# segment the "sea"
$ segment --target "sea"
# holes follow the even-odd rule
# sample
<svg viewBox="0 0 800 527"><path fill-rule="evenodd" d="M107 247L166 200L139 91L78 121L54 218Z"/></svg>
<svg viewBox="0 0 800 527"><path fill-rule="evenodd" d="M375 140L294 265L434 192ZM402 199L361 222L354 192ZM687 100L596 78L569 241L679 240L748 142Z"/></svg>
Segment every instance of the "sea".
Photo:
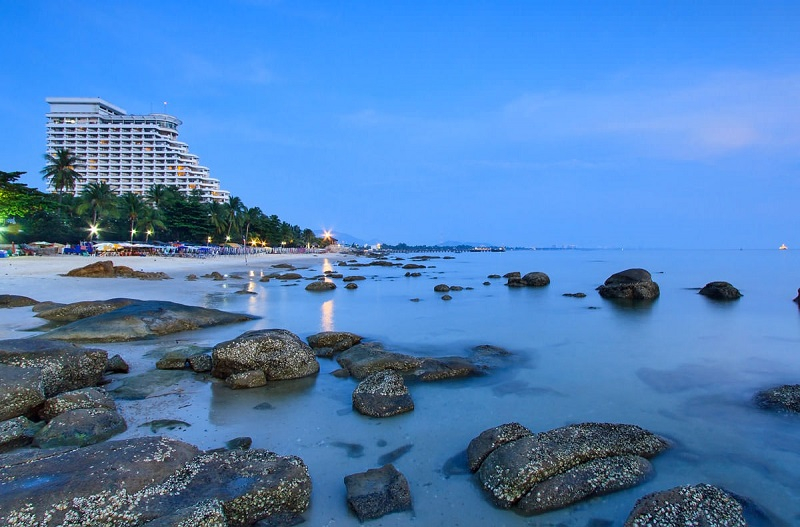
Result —
<svg viewBox="0 0 800 527"><path fill-rule="evenodd" d="M107 387L112 390L135 384L137 378L161 379L148 398L118 402L130 428L122 437L155 433L146 424L157 418L183 422L156 431L209 449L237 437L252 437L252 447L303 458L314 482L310 508L303 514L307 526L347 526L360 524L347 506L343 477L392 462L409 482L414 509L367 522L373 526L534 526L595 527L622 525L638 499L651 492L700 483L714 484L745 500L749 525L800 525L800 416L758 408L752 398L761 390L784 384L800 384L800 313L794 299L800 286L800 252L788 250L570 250L507 251L500 253L431 253L416 278L400 267L352 266L366 258L348 257L350 265L338 265L340 257L321 255L302 273L308 277L327 271L366 276L356 290L346 290L340 279L334 291L313 294L304 290L306 282L258 281L259 277L274 271L262 260L234 270L244 281L207 282L190 297L199 305L259 316L254 322L170 336L159 340L103 346L136 365L128 378L119 377ZM248 390L231 390L222 383L190 372L154 372L152 364L166 350L189 346L206 349L251 329L286 328L302 338L321 331L349 331L383 344L387 350L422 356L467 356L476 345L500 346L512 354L508 364L478 377L409 385L414 411L390 418L368 418L351 409L355 379L335 377L336 360L321 358L319 375ZM463 454L470 441L488 428L515 421L537 432L581 422L630 423L668 438L673 447L653 459L654 474L646 483L628 490L593 498L555 512L527 517L494 506L481 489L476 477L464 470ZM611 275L628 268L645 268L660 286L660 298L648 303L622 304L601 298L595 289ZM551 284L541 288L510 288L504 280L487 276L512 272L546 272ZM728 281L744 294L738 301L719 302L697 294L710 281ZM433 289L437 283L464 287L446 300ZM413 254L391 254L388 258L398 264L411 263ZM585 292L583 299L563 294ZM243 288L254 294L232 294Z"/></svg>

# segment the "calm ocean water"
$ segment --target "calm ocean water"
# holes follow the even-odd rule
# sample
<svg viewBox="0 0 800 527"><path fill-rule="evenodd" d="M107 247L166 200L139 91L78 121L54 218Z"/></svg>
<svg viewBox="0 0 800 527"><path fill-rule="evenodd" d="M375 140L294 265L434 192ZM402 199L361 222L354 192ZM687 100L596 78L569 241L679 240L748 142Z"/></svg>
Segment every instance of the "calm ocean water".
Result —
<svg viewBox="0 0 800 527"><path fill-rule="evenodd" d="M707 251L568 250L454 254L455 259L431 259L419 278L408 278L400 268L363 267L356 271L334 265L337 272L366 275L358 290L311 294L300 285L251 282L255 296L229 294L230 284L209 283L201 302L209 307L249 312L263 318L248 324L187 334L184 342L207 347L251 329L284 328L304 337L322 330L350 331L383 343L389 350L422 355L465 355L471 347L482 344L501 346L516 354L512 367L478 378L409 386L417 408L411 413L387 419L369 419L350 410L355 381L329 375L338 365L332 360L320 359L322 370L316 378L282 382L256 390L233 391L217 384L180 380L186 403L179 409L166 406L158 417L182 418L193 426L170 434L208 449L236 436L252 436L254 447L300 456L309 466L314 486L311 508L304 516L308 525L356 525L345 503L344 476L379 466L379 457L407 444L412 447L394 463L410 482L415 512L389 515L369 525L559 525L583 527L602 519L620 526L638 498L647 493L686 484L711 483L750 499L778 524L800 524L800 417L757 410L750 400L758 390L786 383L800 383L800 312L792 300L800 283L800 253L789 251ZM470 440L486 429L515 420L537 432L584 421L633 423L672 439L674 448L654 459L655 478L636 488L584 502L564 510L528 518L491 506L471 475L454 474L444 468L449 459L465 449ZM661 298L647 306L625 307L601 299L594 289L612 273L633 267L647 268L661 287ZM534 289L507 288L503 279L482 285L490 273L544 271L552 278L549 287ZM730 281L745 297L733 303L717 303L697 294L697 289L714 280ZM453 300L445 303L432 288L439 283L474 288L452 293ZM131 345L111 345L108 350L128 354L153 348L153 341ZM145 420L135 402L122 404L128 421ZM311 275L330 268L331 261L321 256ZM273 270L255 266L243 271L257 275ZM582 299L561 296L574 291L588 294ZM126 435L142 434L135 426Z"/></svg>

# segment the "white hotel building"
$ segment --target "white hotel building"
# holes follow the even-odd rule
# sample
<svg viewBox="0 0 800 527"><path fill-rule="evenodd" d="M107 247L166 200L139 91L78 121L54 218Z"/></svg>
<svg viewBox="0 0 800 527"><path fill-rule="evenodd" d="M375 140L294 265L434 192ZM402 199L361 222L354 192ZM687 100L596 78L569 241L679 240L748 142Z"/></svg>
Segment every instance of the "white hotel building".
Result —
<svg viewBox="0 0 800 527"><path fill-rule="evenodd" d="M76 195L89 183L107 182L119 195L128 192L143 194L154 184L174 186L187 194L199 188L203 202L215 201L225 203L229 200L229 192L220 189L219 180L210 177L209 168L199 165L199 158L189 152L187 144L179 141L177 127L183 123L174 116L156 113L147 115L130 115L124 110L99 98L70 98L52 97L45 100L51 106L47 117L47 153L52 154L59 148L67 148L80 159L79 173L83 179L77 183L75 190Z"/></svg>

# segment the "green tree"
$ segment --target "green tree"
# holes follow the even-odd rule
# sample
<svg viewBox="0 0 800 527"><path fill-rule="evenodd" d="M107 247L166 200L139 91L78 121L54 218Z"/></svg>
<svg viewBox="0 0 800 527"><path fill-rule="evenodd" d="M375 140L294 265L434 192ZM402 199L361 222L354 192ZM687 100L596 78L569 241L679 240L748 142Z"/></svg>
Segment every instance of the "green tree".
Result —
<svg viewBox="0 0 800 527"><path fill-rule="evenodd" d="M213 229L215 234L220 237L225 233L227 225L226 219L228 214L226 207L222 204L218 202L212 202L208 204L208 217L210 225Z"/></svg>
<svg viewBox="0 0 800 527"><path fill-rule="evenodd" d="M91 212L91 225L97 227L99 218L113 219L116 215L118 197L111 186L102 181L98 183L90 183L84 187L79 197L79 201L76 210L79 215Z"/></svg>
<svg viewBox="0 0 800 527"><path fill-rule="evenodd" d="M59 148L52 154L45 154L44 157L47 162L46 166L41 171L43 177L59 196L59 205L61 205L63 195L65 191L72 193L77 185L83 178L77 170L80 164L79 159L73 152L65 148Z"/></svg>
<svg viewBox="0 0 800 527"><path fill-rule="evenodd" d="M118 203L121 215L124 218L129 222L129 231L132 239L137 224L140 219L146 212L146 203L140 195L132 192L127 192L118 198Z"/></svg>
<svg viewBox="0 0 800 527"><path fill-rule="evenodd" d="M227 228L226 239L230 239L230 235L233 227L235 226L238 232L240 228L240 219L246 207L240 197L232 196L226 205L227 215L226 222L227 220Z"/></svg>

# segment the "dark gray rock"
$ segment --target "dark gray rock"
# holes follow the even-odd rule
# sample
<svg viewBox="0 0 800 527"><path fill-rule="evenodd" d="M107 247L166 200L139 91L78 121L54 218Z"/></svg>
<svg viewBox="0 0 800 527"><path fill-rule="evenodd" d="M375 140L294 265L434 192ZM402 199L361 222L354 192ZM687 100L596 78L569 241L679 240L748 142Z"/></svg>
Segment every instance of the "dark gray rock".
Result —
<svg viewBox="0 0 800 527"><path fill-rule="evenodd" d="M542 287L550 284L550 278L546 273L540 272L531 272L521 277L512 276L508 278L508 281L506 285L513 287Z"/></svg>
<svg viewBox="0 0 800 527"><path fill-rule="evenodd" d="M19 416L14 418L0 422L0 453L4 453L17 448L31 444L35 435L44 424L43 422L35 423L24 416Z"/></svg>
<svg viewBox="0 0 800 527"><path fill-rule="evenodd" d="M566 293L562 294L562 296L569 297L580 298L584 298L588 295L582 292L577 292L575 293Z"/></svg>
<svg viewBox="0 0 800 527"><path fill-rule="evenodd" d="M602 495L632 487L641 484L651 476L653 469L649 461L643 457L632 455L624 455L595 459L577 466L535 485L516 505L515 510L523 515L533 515L565 507L594 496Z"/></svg>
<svg viewBox="0 0 800 527"><path fill-rule="evenodd" d="M67 446L84 446L93 444L103 441L126 430L125 420L116 411L100 408L70 410L60 414L47 423L36 435L34 439L34 445L43 448L51 448Z"/></svg>
<svg viewBox="0 0 800 527"><path fill-rule="evenodd" d="M643 269L637 268L633 268L614 274L607 279L604 284L597 288L598 292L603 298L612 299L639 300L652 300L658 297L660 293L658 284L653 281L650 273Z"/></svg>
<svg viewBox="0 0 800 527"><path fill-rule="evenodd" d="M10 308L25 307L32 306L39 303L39 302L31 298L25 296L8 294L0 294L0 308Z"/></svg>
<svg viewBox="0 0 800 527"><path fill-rule="evenodd" d="M334 331L327 331L314 334L306 338L312 349L325 348L330 348L336 353L346 350L359 343L363 340L363 337L353 333Z"/></svg>
<svg viewBox="0 0 800 527"><path fill-rule="evenodd" d="M188 360L188 356L184 353L177 351L169 351L156 362L156 368L163 370L180 370L186 368Z"/></svg>
<svg viewBox="0 0 800 527"><path fill-rule="evenodd" d="M0 364L0 422L27 414L45 400L44 390L42 380L42 374L40 368L26 368Z"/></svg>
<svg viewBox="0 0 800 527"><path fill-rule="evenodd" d="M352 283L348 283L345 285L345 289L352 290L354 290L358 288L358 285L355 283L350 282Z"/></svg>
<svg viewBox="0 0 800 527"><path fill-rule="evenodd" d="M303 278L302 274L296 273L286 273L282 274L279 274L273 277L279 280L299 280Z"/></svg>
<svg viewBox="0 0 800 527"><path fill-rule="evenodd" d="M448 294L446 294L442 296L441 299L445 301L449 301L452 300L452 296Z"/></svg>
<svg viewBox="0 0 800 527"><path fill-rule="evenodd" d="M419 264L409 263L402 266L402 269L425 269L426 267L425 265Z"/></svg>
<svg viewBox="0 0 800 527"><path fill-rule="evenodd" d="M195 274L190 274L186 276L186 280L189 281L194 281L198 280L198 276Z"/></svg>
<svg viewBox="0 0 800 527"><path fill-rule="evenodd" d="M477 471L487 456L500 446L515 441L520 438L533 435L533 432L519 423L513 422L495 427L484 431L470 442L467 449L467 459L470 470Z"/></svg>
<svg viewBox="0 0 800 527"><path fill-rule="evenodd" d="M250 370L250 371L235 373L228 376L225 381L228 386L234 389L241 389L254 388L264 386L267 384L267 379L263 370Z"/></svg>
<svg viewBox="0 0 800 527"><path fill-rule="evenodd" d="M360 382L352 394L353 408L363 415L374 417L389 417L414 410L414 403L404 382L402 376L393 370L384 370L372 374Z"/></svg>
<svg viewBox="0 0 800 527"><path fill-rule="evenodd" d="M136 300L127 298L113 298L113 299L94 301L83 301L57 306L47 310L40 311L36 316L54 322L67 323L113 311L136 302Z"/></svg>
<svg viewBox="0 0 800 527"><path fill-rule="evenodd" d="M160 519L151 525L177 525L168 520L182 521L186 518L219 520L219 511L223 513L226 526L245 527L260 521L303 512L308 507L311 483L306 466L299 458L282 456L262 450L229 450L198 455L196 447L178 441L155 437L108 442L79 449L48 453L38 458L5 456L0 461L0 522L9 523L9 519L23 520L25 525L55 526L63 524L65 517L78 518L81 525L137 525ZM216 523L190 523L199 527Z"/></svg>
<svg viewBox="0 0 800 527"><path fill-rule="evenodd" d="M223 503L217 499L212 498L178 510L145 523L143 527L229 527L225 514Z"/></svg>
<svg viewBox="0 0 800 527"><path fill-rule="evenodd" d="M437 284L434 288L434 292L448 292L450 291L450 287L446 284Z"/></svg>
<svg viewBox="0 0 800 527"><path fill-rule="evenodd" d="M200 373L211 372L213 365L213 360L211 355L207 353L197 353L199 354L194 354L188 357L187 360L191 369L195 372Z"/></svg>
<svg viewBox="0 0 800 527"><path fill-rule="evenodd" d="M307 291L316 292L321 292L328 291L336 289L336 284L332 282L324 281L315 281L308 284L305 288Z"/></svg>
<svg viewBox="0 0 800 527"><path fill-rule="evenodd" d="M319 371L319 364L311 348L294 334L284 329L269 329L246 332L235 339L217 344L212 353L214 366L211 372L213 376L224 379L233 374L257 370L263 371L267 380L293 379L315 374Z"/></svg>
<svg viewBox="0 0 800 527"><path fill-rule="evenodd" d="M71 410L97 408L111 410L116 410L116 405L113 399L104 389L95 387L90 387L59 394L46 400L38 410L38 414L40 418L48 421L65 412Z"/></svg>
<svg viewBox="0 0 800 527"><path fill-rule="evenodd" d="M393 465L389 464L378 469L371 469L366 472L349 475L344 478L344 482L347 489L347 500L350 507L361 521L378 518L390 513L408 510L412 510L412 501L409 486L406 479Z"/></svg>
<svg viewBox="0 0 800 527"><path fill-rule="evenodd" d="M638 500L623 527L645 527L653 525L660 527L683 527L689 525L696 525L706 527L747 527L741 504L729 494L718 488L705 483L692 486L682 486L650 494Z"/></svg>
<svg viewBox="0 0 800 527"><path fill-rule="evenodd" d="M41 369L42 383L45 397L51 397L63 392L96 385L101 381L107 362L107 352L99 349L84 348L75 344L36 338L31 339L13 339L0 341L0 364L29 368Z"/></svg>
<svg viewBox="0 0 800 527"><path fill-rule="evenodd" d="M519 272L510 272L503 275L502 278L510 279L513 278L521 278L521 273ZM490 277L495 277L498 275L490 275Z"/></svg>
<svg viewBox="0 0 800 527"><path fill-rule="evenodd" d="M484 370L467 358L466 357L447 357L423 358L420 367L412 372L409 376L414 379L427 382L466 377L484 374Z"/></svg>
<svg viewBox="0 0 800 527"><path fill-rule="evenodd" d="M753 399L759 407L772 410L783 410L796 413L800 412L800 385L783 385L758 392Z"/></svg>
<svg viewBox="0 0 800 527"><path fill-rule="evenodd" d="M162 272L149 272L137 271L125 266L114 266L113 261L104 261L96 262L83 267L71 270L63 276L72 277L101 278L113 278L117 277L124 278L136 278L150 280L170 279L170 277Z"/></svg>
<svg viewBox="0 0 800 527"><path fill-rule="evenodd" d="M337 358L337 362L355 378L361 381L373 373L387 369L395 370L408 373L412 372L422 365L422 359L408 355L385 351L382 345L376 342L369 342L356 345L341 353Z"/></svg>
<svg viewBox="0 0 800 527"><path fill-rule="evenodd" d="M595 459L629 454L650 458L669 447L665 440L635 425L600 423L583 423L568 426L529 436L525 436L499 446L486 457L477 472L481 484L499 506L507 508L514 505L537 484L579 465Z"/></svg>
<svg viewBox="0 0 800 527"><path fill-rule="evenodd" d="M108 359L106 367L104 372L111 373L129 373L129 366L119 354L117 354Z"/></svg>
<svg viewBox="0 0 800 527"><path fill-rule="evenodd" d="M344 282L350 282L366 280L366 277L359 275L348 275L350 276L345 276L343 279Z"/></svg>
<svg viewBox="0 0 800 527"><path fill-rule="evenodd" d="M738 300L742 295L740 291L728 282L720 281L716 281L706 284L699 292L699 294L717 300Z"/></svg>
<svg viewBox="0 0 800 527"><path fill-rule="evenodd" d="M128 305L103 314L81 319L51 331L37 338L77 341L108 342L117 342L149 338L173 333L250 320L254 319L250 315L230 313L214 309L190 306L164 301L137 301Z"/></svg>

